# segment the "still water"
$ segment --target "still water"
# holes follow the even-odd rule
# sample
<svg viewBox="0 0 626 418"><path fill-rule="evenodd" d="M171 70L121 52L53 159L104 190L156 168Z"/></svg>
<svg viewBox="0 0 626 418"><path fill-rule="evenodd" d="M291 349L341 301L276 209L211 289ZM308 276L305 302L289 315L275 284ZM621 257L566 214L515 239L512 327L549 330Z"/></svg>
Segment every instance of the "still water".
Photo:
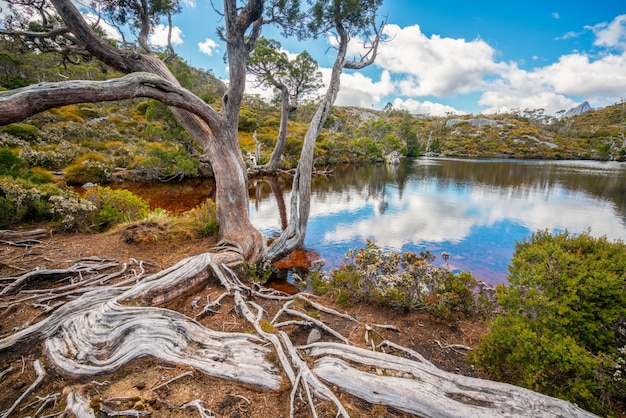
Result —
<svg viewBox="0 0 626 418"><path fill-rule="evenodd" d="M592 235L626 241L626 164L613 162L565 161L472 160L421 158L404 161L398 166L383 165L337 168L328 176L317 175L313 181L311 213L304 245L309 258L325 258L327 268L339 266L347 249L361 247L370 239L388 249L417 252L427 250L436 256L435 265L442 266L441 252L450 253L449 267L454 270L470 271L478 278L493 284L506 281L507 270L516 242L540 229L578 233L590 230ZM256 226L268 235L280 232L285 222L284 202L289 208L290 178L257 180L251 191L251 219Z"/></svg>

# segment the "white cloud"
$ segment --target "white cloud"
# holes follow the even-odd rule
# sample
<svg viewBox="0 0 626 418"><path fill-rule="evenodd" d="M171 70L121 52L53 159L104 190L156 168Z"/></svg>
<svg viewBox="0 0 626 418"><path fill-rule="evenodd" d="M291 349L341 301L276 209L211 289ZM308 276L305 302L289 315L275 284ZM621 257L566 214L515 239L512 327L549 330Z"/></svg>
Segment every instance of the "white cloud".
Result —
<svg viewBox="0 0 626 418"><path fill-rule="evenodd" d="M198 43L198 47L199 51L206 55L211 56L220 49L217 43L213 40L209 38L207 38L203 41Z"/></svg>
<svg viewBox="0 0 626 418"><path fill-rule="evenodd" d="M159 24L154 26L153 30L150 36L150 44L156 46L167 46L168 33L169 29L167 25ZM182 30L176 26L172 27L171 41L172 45L180 45L183 43L182 34Z"/></svg>
<svg viewBox="0 0 626 418"><path fill-rule="evenodd" d="M533 109L542 108L550 115L559 110L570 108L579 104L571 97L583 97L595 106L605 106L616 102L626 97L626 53L619 55L606 55L594 60L587 55L579 54L564 55L555 63L529 71L518 68L516 64L510 64L507 68L496 80L485 85L479 103L484 108L484 113L493 113L516 109Z"/></svg>
<svg viewBox="0 0 626 418"><path fill-rule="evenodd" d="M537 70L537 75L556 92L567 95L580 96L601 95L610 95L620 92L626 92L626 53L619 55L606 55L594 61L589 56L581 54L571 54L560 57L559 61L546 67Z"/></svg>
<svg viewBox="0 0 626 418"><path fill-rule="evenodd" d="M413 114L418 114L436 116L445 116L449 114L464 114L467 112L460 111L452 107L438 103L434 103L430 101L420 101L413 99L408 99L404 100L400 98L397 98L392 102L394 109L406 110Z"/></svg>
<svg viewBox="0 0 626 418"><path fill-rule="evenodd" d="M357 106L367 108L378 105L383 98L395 90L388 71L383 71L378 82L360 72L348 73L344 72L341 77L341 84L337 99L335 104L341 106ZM321 70L326 86L330 77L330 69L325 68ZM325 86L319 93L325 93Z"/></svg>
<svg viewBox="0 0 626 418"><path fill-rule="evenodd" d="M596 36L594 43L594 45L603 47L616 48L626 50L626 14L617 16L611 23L601 23L592 27L587 27L592 30Z"/></svg>
<svg viewBox="0 0 626 418"><path fill-rule="evenodd" d="M484 41L480 39L469 41L432 35L430 38L423 34L419 26L415 25L403 28L390 24L384 30L390 41L380 45L376 65L392 72L406 76L399 84L400 93L410 97L431 96L449 96L459 93L466 93L479 90L485 76L497 74L504 66L494 60L496 51Z"/></svg>
<svg viewBox="0 0 626 418"><path fill-rule="evenodd" d="M557 12L553 12L552 15L553 18L558 20L559 18L560 20L560 14Z"/></svg>

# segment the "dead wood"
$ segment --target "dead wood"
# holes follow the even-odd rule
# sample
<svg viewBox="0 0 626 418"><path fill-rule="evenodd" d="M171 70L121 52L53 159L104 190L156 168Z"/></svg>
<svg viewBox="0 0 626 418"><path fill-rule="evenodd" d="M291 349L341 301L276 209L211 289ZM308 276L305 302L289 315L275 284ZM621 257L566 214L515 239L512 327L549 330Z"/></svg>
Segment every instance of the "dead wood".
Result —
<svg viewBox="0 0 626 418"><path fill-rule="evenodd" d="M298 310L298 306L314 310L342 321L358 322L354 317L328 308L304 295L287 295L245 285L230 268L217 260L230 262L241 255L204 253L184 259L170 268L147 275L112 262L80 261L60 274L45 270L24 273L3 289L2 304L11 299L15 304L42 303L52 297L61 303L49 306L45 319L0 337L0 352L24 342L42 340L48 361L64 376L73 377L93 376L116 371L136 358L149 357L160 362L192 369L213 377L271 391L289 387L290 416L298 416L307 408L314 417L321 402L334 406L336 415L346 417L350 415L336 389L366 401L424 417L483 416L593 416L571 404L514 386L461 376L440 370L417 352L384 339L377 346L368 334L373 332L382 337L374 328L399 332L398 328L381 324L358 324L366 329L366 343L371 343L372 351L358 347L321 318L314 318ZM242 317L254 328L254 334L214 331L182 313L157 306L202 288L213 277L226 291L205 306L198 316L220 314L217 308L228 299L237 315ZM272 324L283 329L288 326L315 326L334 342L317 342L295 348L289 333L272 329ZM71 390L67 395L66 413L94 416L88 400L79 390ZM48 289L27 289L28 285L40 284L42 279L72 274L81 271L81 280ZM201 416L215 416L204 401L196 399L183 404L183 408L195 408ZM101 411L110 416L142 416L145 411L130 410L116 411L103 406ZM285 301L271 319L262 303ZM189 370L152 389L157 390L180 378L193 375ZM284 315L298 320L278 322ZM388 349L399 355L375 351ZM26 393L14 403L22 403ZM98 270L100 265L108 265L106 269Z"/></svg>

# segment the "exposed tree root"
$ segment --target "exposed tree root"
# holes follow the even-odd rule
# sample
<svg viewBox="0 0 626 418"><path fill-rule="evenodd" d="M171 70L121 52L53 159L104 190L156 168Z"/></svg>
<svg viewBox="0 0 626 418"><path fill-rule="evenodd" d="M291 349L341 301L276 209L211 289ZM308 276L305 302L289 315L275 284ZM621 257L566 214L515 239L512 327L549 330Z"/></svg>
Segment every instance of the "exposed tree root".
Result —
<svg viewBox="0 0 626 418"><path fill-rule="evenodd" d="M47 359L61 374L70 377L93 376L114 371L141 357L150 357L162 362L193 369L214 377L240 383L263 390L281 391L290 386L290 416L301 415L306 408L316 418L320 401L334 406L336 415L346 417L350 415L334 388L367 401L425 417L484 416L592 416L569 403L513 386L466 377L441 371L417 352L384 339L377 346L369 333L375 333L379 342L382 336L375 328L401 332L393 326L364 324L366 343L372 350L361 348L323 321L301 312L298 305L341 320L359 323L354 317L326 307L301 294L291 296L245 285L230 268L217 260L230 262L239 255L205 253L187 258L167 269L147 276L140 262L140 272L110 260L82 261L65 270L39 270L18 276L2 289L0 304L6 308L22 304L47 306L45 318L0 338L0 352L26 341L43 340ZM228 299L237 314L249 323L256 334L214 331L182 313L157 306L200 289L213 276L226 291L205 306L196 317L220 314L221 306ZM328 338L342 343L318 342L295 348L287 329L297 329L302 326L315 327ZM88 400L79 389L72 387L67 394L65 415L94 416ZM181 408L195 408L202 418L216 416L205 400L191 399ZM36 361L38 379L1 418L7 417L45 377L44 369ZM103 404L100 410L110 416L144 416L147 412L131 409L118 412ZM285 301L271 319L262 304L271 301ZM151 389L156 390L193 373L189 370ZM71 281L47 289L40 287L52 278ZM400 353L395 355L377 351L384 349ZM199 299L194 299L192 308L198 308ZM284 315L295 319L279 322ZM25 289L35 283L39 289ZM8 367L2 374L11 373Z"/></svg>
<svg viewBox="0 0 626 418"><path fill-rule="evenodd" d="M5 418L9 417L19 404L37 388L41 383L47 375L41 364L39 360L35 360L33 364L37 377L35 381L31 384L13 404L0 418Z"/></svg>

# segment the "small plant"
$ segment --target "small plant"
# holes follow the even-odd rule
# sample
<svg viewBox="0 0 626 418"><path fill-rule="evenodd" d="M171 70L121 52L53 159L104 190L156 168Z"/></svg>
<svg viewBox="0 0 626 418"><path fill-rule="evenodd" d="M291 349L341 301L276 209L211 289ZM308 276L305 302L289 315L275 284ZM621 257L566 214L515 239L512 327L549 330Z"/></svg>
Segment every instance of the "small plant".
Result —
<svg viewBox="0 0 626 418"><path fill-rule="evenodd" d="M4 126L1 131L26 141L32 141L36 139L39 129L35 126L27 124L19 123L15 123Z"/></svg>
<svg viewBox="0 0 626 418"><path fill-rule="evenodd" d="M102 187L98 186L91 189L86 193L85 198L93 204L96 209L88 215L88 221L92 229L99 231L105 230L116 224L138 220L143 218L149 213L149 205L144 199L127 190L115 190L108 187Z"/></svg>
<svg viewBox="0 0 626 418"><path fill-rule="evenodd" d="M103 183L110 180L112 172L112 167L107 157L101 154L92 152L82 156L76 160L73 164L67 167L65 171L65 179L68 184Z"/></svg>
<svg viewBox="0 0 626 418"><path fill-rule="evenodd" d="M201 237L208 237L213 236L219 231L219 224L217 218L215 201L207 198L203 203L190 211L187 214L192 223L193 228L196 230Z"/></svg>

